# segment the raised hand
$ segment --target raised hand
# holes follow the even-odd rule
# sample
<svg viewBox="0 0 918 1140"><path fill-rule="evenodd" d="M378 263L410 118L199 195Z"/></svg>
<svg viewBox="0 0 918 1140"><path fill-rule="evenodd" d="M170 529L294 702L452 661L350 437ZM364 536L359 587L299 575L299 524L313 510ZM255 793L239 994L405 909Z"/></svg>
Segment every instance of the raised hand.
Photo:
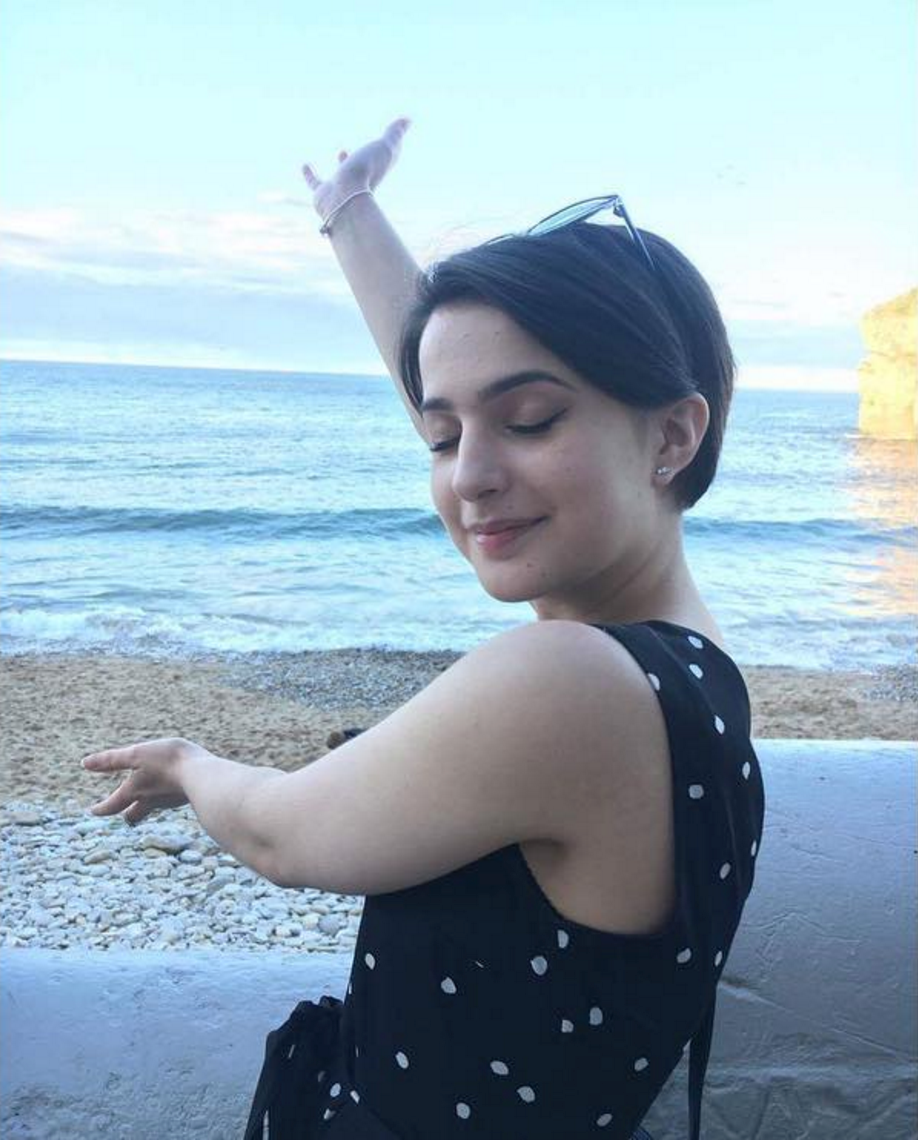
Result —
<svg viewBox="0 0 918 1140"><path fill-rule="evenodd" d="M304 163L302 172L307 183L314 192L313 205L323 221L339 202L357 190L376 188L395 163L399 155L402 140L411 120L403 116L390 123L381 136L351 152L342 149L338 154L338 168L327 180L321 179L312 163Z"/></svg>

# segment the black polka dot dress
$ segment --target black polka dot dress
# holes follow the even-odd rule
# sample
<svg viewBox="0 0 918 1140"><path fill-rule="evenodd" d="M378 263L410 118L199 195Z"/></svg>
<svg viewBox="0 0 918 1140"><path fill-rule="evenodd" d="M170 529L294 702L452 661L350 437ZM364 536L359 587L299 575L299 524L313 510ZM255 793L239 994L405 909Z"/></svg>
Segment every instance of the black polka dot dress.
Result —
<svg viewBox="0 0 918 1140"><path fill-rule="evenodd" d="M689 1045L690 1136L698 1136L701 1090L710 1046L715 994L753 881L766 804L760 768L751 742L749 697L741 674L732 659L704 636L677 624L656 620L632 624L596 625L623 645L643 668L659 700L667 725L672 763L678 903L667 928L650 936L609 933L568 920L545 897L516 843L436 879L406 890L366 897L333 1058L317 1077L319 1098L309 1137L420 1140L623 1140L642 1133L638 1125Z"/></svg>

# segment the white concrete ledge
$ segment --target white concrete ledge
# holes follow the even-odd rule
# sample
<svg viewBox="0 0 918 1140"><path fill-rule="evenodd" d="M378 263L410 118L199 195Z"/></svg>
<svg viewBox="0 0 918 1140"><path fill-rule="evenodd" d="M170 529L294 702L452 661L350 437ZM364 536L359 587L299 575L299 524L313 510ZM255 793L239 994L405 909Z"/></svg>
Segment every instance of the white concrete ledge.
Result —
<svg viewBox="0 0 918 1140"><path fill-rule="evenodd" d="M918 1053L918 962L916 948L916 748L912 743L757 740L766 788L766 827L757 861L756 882L721 982L702 1116L703 1140L860 1140L915 1140ZM8 950L0 953L0 1132L6 1140L105 1138L109 1140L240 1140L263 1057L265 1034L285 1020L298 1000L344 994L352 953L299 955L285 952ZM683 1140L687 1134L687 1053L643 1123L657 1140Z"/></svg>

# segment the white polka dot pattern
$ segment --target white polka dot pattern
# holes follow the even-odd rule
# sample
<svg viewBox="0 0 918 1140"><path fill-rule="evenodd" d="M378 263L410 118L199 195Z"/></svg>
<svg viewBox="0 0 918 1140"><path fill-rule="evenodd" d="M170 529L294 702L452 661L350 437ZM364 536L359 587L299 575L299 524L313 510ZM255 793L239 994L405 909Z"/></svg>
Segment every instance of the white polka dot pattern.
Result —
<svg viewBox="0 0 918 1140"><path fill-rule="evenodd" d="M710 742L709 732L713 716L713 726L717 734L722 737L726 735L726 725L721 716L715 713L711 705L707 705L706 724L698 722L693 726L696 744L688 755L689 762L681 770L674 757L674 773L684 778L687 770L696 775L704 774L714 781L711 811L720 807L725 800L722 794L730 785L716 782L721 778L716 764L720 753L716 748L706 747ZM550 1102L551 1089L542 1086L540 1072L530 1069L527 1054L517 1054L507 1042L505 1055L513 1064L514 1081L500 1086L504 1096L512 1099L514 1090L517 1098L525 1104L534 1104L539 1096ZM551 965L554 975L545 985L545 992L551 995L551 1001L564 992L560 985L564 980L564 964L566 958L569 968L583 969L573 952L563 958L553 958L548 951L530 956L524 952L516 958L518 972L521 976L527 960L530 970L525 973L529 980L525 984L527 989L540 984L532 981L532 975L541 978L547 977ZM707 697L716 708L720 693L716 671L717 657L707 653L707 667L697 661L684 659L694 655L682 649L684 666L695 680L704 683L697 687ZM471 996L475 986L486 984L491 972L479 978L474 976L466 986L466 976L460 967L451 971L454 976L442 976L439 980L439 987L442 993L453 996L460 995L456 1001L450 1004L450 1009L462 1011L465 1007L464 999ZM639 1038L634 1037L634 1052L620 1059L619 1064L632 1069L635 1075L649 1070L648 1077L642 1079L641 1084L644 1088L652 1089L655 1075L659 1077L660 1065L656 1064L656 1054L652 1051L658 1043L648 1040L644 1047L649 1055L636 1056ZM591 1105L571 1105L581 1111L578 1127L582 1133L585 1125L592 1121L596 1128L605 1128L613 1122L613 1112L605 1109L614 1109L617 1113L625 1110L616 1102L598 1100ZM606 1048L605 1032L591 1035L583 1027L583 1019L579 1011L569 1010L574 1016L561 1016L553 1020L560 1035L577 1034L582 1045L584 1039L591 1036L597 1047ZM612 1028L620 1029L623 1023L628 1034L627 1021L619 1023L620 1009L603 1001L602 1005L597 1003L588 1007L587 1021L590 1028L597 1029L605 1024L604 1008L611 1010ZM484 1098L479 1106L476 1097L469 1095L471 1088L457 1089L460 1094L464 1092L468 1099L453 1100L455 1116L461 1120L470 1120L474 1112L484 1114L488 1101ZM673 947L667 954L668 963L666 968L675 974L676 970L689 966L695 959L692 945L668 944ZM669 673L662 669L658 672L645 669L645 673L656 693L662 694L661 702L669 727L672 696L663 690L660 673L669 678ZM688 794L689 799L698 802L706 796L705 785L699 782L690 783L686 780L678 791L680 795ZM496 1077L510 1077L511 1065L505 1059L494 1059L489 1062L490 1071ZM555 926L555 935L558 951L565 951L571 946L571 938L568 930ZM684 818L702 822L701 826L708 828L709 818L706 809L692 809ZM408 1053L400 1050L392 1055L402 1071L410 1068ZM690 634L686 639L694 651L703 651L706 647L705 640ZM679 698L688 693L688 678L673 675L667 686L679 683L682 687ZM724 861L719 866L719 880L727 880L733 870L732 862ZM413 1057L419 1041L403 1037L392 1044L401 1044L411 1048ZM686 980L691 981L696 972L693 967L683 972L681 983L683 990L691 989L686 984ZM745 760L740 770L744 780L749 781L752 770L751 760ZM376 969L377 959L372 953L364 953L364 962L369 970ZM718 971L724 960L724 949L718 949L713 958L714 966ZM337 1081L328 1092L333 1099L341 1094L342 1084ZM721 847L721 855L730 854L732 859L734 849L732 845L724 847L731 840L726 840ZM574 950L579 949L586 940L575 931ZM404 1095L415 1095L411 1090L411 1077L405 1077ZM687 929L682 931L681 937L687 942L693 941L693 930ZM577 1045L578 1038L572 1043L558 1043L559 1050L569 1050ZM714 936L725 940L725 928L713 927ZM757 841L753 839L749 855L754 858L757 852ZM544 932L540 932L537 944L545 948ZM481 970L485 969L484 962L468 957ZM350 1095L355 1102L360 1102L356 1090L351 1090ZM718 893L718 897L731 898L732 891ZM328 1109L325 1114L326 1121L334 1115L334 1109ZM623 1045L629 1040L627 1036L619 1038L619 1044ZM535 1085L515 1082L535 1079ZM472 1129L483 1127L487 1123L484 1119ZM448 1111L448 1104L440 1106L439 1112ZM420 1072L412 1079L419 1080L424 1074ZM610 1043L614 1044L615 1034L610 1034ZM690 1044L691 1039L682 1048L684 1053ZM588 1109L591 1115L584 1118L583 1112ZM677 738L671 733L669 741L674 742ZM348 995L352 994L353 988L349 982ZM532 1118L538 1119L539 1113L536 1109ZM663 669L669 670L670 657ZM721 705L721 711L727 711L726 705ZM482 951L488 951L488 946L481 946ZM320 1082L325 1076L324 1072L319 1075ZM729 950L729 942L725 941L724 946ZM594 999L600 997L600 993L594 993ZM692 827L700 826L697 822L693 822ZM741 717L736 723L745 723ZM424 1069L419 1061L417 1068ZM734 794L739 794L740 785ZM435 1124L430 1124L431 1129L435 1129ZM578 973L578 979L582 980L582 975ZM708 952L702 951L702 958ZM674 1044L681 1045L681 1039ZM388 955L383 961L389 962ZM383 984L384 978L376 985ZM462 984L457 985L455 978ZM542 1112L547 1107L543 1104Z"/></svg>

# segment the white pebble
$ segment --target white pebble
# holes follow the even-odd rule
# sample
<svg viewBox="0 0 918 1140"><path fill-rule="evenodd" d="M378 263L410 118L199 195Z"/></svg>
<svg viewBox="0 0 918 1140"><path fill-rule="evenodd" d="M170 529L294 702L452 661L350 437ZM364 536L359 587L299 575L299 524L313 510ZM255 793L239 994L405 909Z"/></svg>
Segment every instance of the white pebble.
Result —
<svg viewBox="0 0 918 1140"><path fill-rule="evenodd" d="M172 822L143 821L131 828L121 817L88 817L50 805L12 801L0 809L0 859L6 871L0 880L0 911L4 916L3 946L51 949L184 949L220 946L238 950L272 948L321 953L354 946L363 905L363 897L280 888L221 850L201 828L189 805L172 813Z"/></svg>

